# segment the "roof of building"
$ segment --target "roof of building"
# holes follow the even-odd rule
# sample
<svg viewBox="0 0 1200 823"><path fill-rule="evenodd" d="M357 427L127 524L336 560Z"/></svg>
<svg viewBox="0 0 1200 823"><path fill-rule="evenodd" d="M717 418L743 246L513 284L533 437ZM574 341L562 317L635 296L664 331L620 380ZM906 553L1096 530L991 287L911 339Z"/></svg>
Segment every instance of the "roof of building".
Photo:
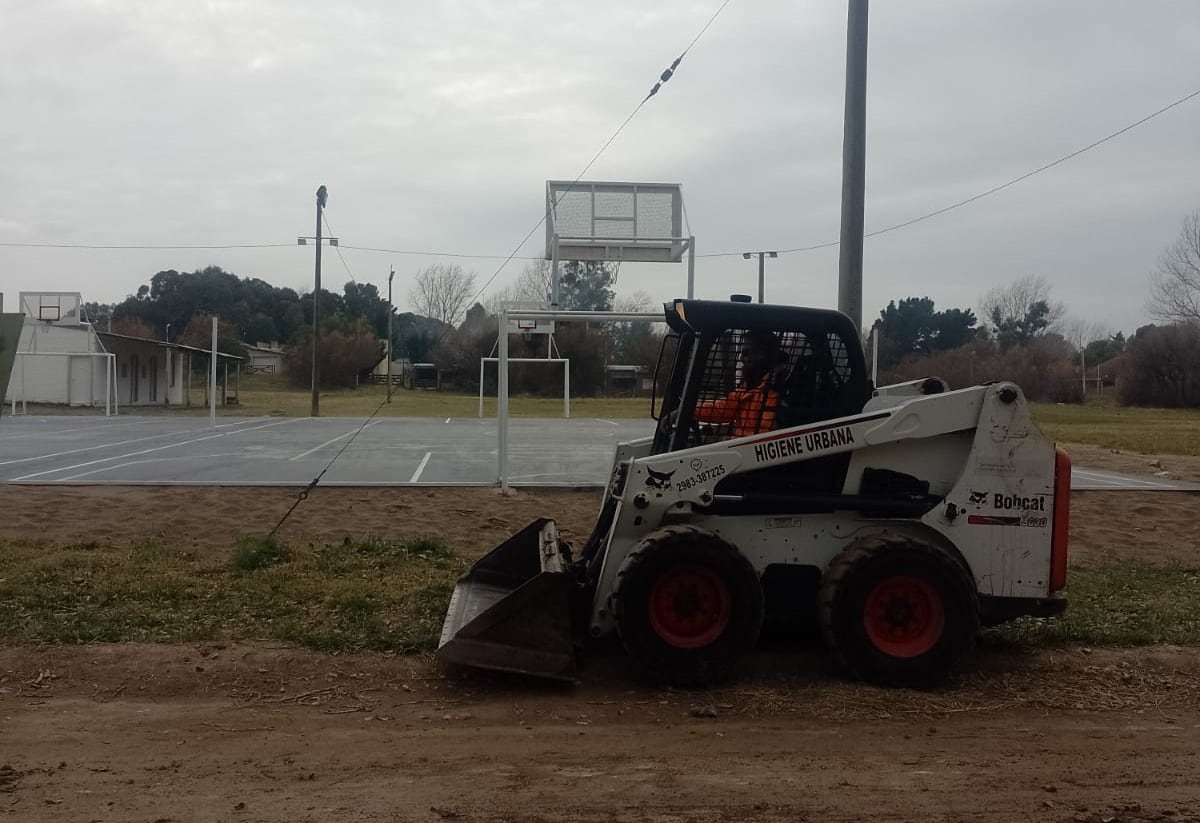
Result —
<svg viewBox="0 0 1200 823"><path fill-rule="evenodd" d="M211 354L211 350L182 344L109 332L96 331L97 336L103 337L151 344L159 347L198 353L207 355ZM241 361L242 357L218 351L217 354L218 358L224 358Z"/></svg>

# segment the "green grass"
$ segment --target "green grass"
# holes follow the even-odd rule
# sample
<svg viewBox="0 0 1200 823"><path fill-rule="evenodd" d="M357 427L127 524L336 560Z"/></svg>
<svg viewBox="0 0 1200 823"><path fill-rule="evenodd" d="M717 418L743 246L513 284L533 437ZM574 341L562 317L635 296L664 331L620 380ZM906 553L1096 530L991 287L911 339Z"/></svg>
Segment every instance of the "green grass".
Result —
<svg viewBox="0 0 1200 823"><path fill-rule="evenodd" d="M1034 420L1049 437L1061 442L1089 444L1122 451L1150 454L1200 455L1200 409L1159 409L1124 407L1106 404L1067 405L1033 404Z"/></svg>
<svg viewBox="0 0 1200 823"><path fill-rule="evenodd" d="M434 649L454 582L465 566L437 537L394 540L378 537L317 546L288 547L262 537L247 537L230 553L179 552L154 541L143 541L124 549L85 543L57 547L31 542L0 543L0 643L201 642L271 639L285 641L328 652L372 650L410 652ZM1024 619L992 630L993 639L1026 647L1085 646L1200 645L1200 566L1133 562L1073 566L1069 580L1070 607L1062 619Z"/></svg>
<svg viewBox="0 0 1200 823"><path fill-rule="evenodd" d="M323 416L364 417L376 412L380 417L477 417L480 412L478 395L459 392L416 390L393 387L391 404L385 403L388 389L381 385L363 385L353 389L324 390L320 392L320 411ZM219 415L238 416L256 415L309 416L311 409L311 394L308 389L293 387L284 378L257 375L242 379L238 394L240 403L217 409ZM571 418L626 418L645 419L649 417L650 401L648 397L617 397L611 398L573 397L569 401ZM510 396L510 414L515 417L558 418L563 417L564 405L561 394L557 397ZM195 384L191 393L192 405L166 408L159 406L139 406L134 409L121 408L121 413L185 415L208 415L204 390ZM73 409L61 406L29 405L29 414L97 413L92 409ZM483 417L495 417L497 413L497 398L487 395L483 405Z"/></svg>
<svg viewBox="0 0 1200 823"><path fill-rule="evenodd" d="M269 537L246 537L228 554L181 552L147 540L125 549L85 544L55 547L29 542L0 544L0 643L173 642L262 639L283 640L326 651L387 650L407 653L435 647L453 583L464 566L439 539L430 537L396 541L380 538L298 548L284 546Z"/></svg>
<svg viewBox="0 0 1200 823"><path fill-rule="evenodd" d="M1081 645L1086 646L1136 646L1161 644L1200 645L1200 567L1172 563L1159 565L1142 562L1124 562L1072 567L1068 579L1069 608L1063 617L1052 619L1022 619L997 628L995 632L1001 638L1024 645L1045 646Z"/></svg>

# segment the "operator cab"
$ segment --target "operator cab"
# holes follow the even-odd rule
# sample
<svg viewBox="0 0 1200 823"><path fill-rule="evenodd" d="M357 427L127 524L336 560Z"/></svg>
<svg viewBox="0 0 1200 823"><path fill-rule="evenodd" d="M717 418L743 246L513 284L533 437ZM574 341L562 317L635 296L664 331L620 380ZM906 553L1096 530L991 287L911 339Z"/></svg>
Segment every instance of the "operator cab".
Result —
<svg viewBox="0 0 1200 823"><path fill-rule="evenodd" d="M832 310L737 302L678 300L666 305L666 319L671 332L664 341L655 380L656 393L661 390L663 400L652 452L656 453L679 450L711 442L860 413L871 393L858 333L848 316Z"/></svg>

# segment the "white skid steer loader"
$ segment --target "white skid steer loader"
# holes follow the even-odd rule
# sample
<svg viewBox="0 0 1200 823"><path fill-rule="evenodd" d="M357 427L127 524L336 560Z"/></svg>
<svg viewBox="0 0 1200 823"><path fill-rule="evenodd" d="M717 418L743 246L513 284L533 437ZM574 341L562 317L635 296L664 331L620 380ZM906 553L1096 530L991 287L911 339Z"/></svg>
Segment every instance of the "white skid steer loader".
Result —
<svg viewBox="0 0 1200 823"><path fill-rule="evenodd" d="M655 435L617 446L612 474L594 531L578 553L558 539L553 519L537 520L481 559L456 583L437 655L449 663L573 680L576 652L585 642L613 634L655 679L679 685L702 685L724 677L756 642L765 618L815 616L827 645L852 672L872 682L906 686L934 685L970 649L979 628L1024 615L1054 616L1064 610L1071 460L1035 427L1020 387L1006 381L951 391L935 378L871 390L857 330L846 316L835 311L733 302L678 300L665 306L668 326L655 383L663 382Z"/></svg>

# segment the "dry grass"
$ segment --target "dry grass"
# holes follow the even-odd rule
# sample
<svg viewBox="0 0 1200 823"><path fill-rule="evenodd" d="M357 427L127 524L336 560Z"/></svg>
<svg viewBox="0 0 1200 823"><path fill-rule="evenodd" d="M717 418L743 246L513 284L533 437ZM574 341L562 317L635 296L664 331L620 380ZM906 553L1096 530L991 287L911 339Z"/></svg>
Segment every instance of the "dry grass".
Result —
<svg viewBox="0 0 1200 823"><path fill-rule="evenodd" d="M374 413L380 417L477 417L480 412L478 395L447 391L411 390L393 386L392 403L386 403L387 388L381 385L363 385L356 388L321 391L320 398L321 415L333 417L366 417ZM261 415L308 416L311 410L311 394L309 390L295 387L282 377L254 376L242 379L239 391L239 405L223 408L219 413L232 416ZM628 397L612 398L573 397L570 401L571 417L612 419L621 418L646 419L650 413L649 397ZM510 413L514 417L537 418L558 418L563 416L564 404L561 397L511 396ZM206 414L204 391L193 387L191 408L164 410L173 414ZM484 398L483 417L496 417L498 400L493 396ZM139 407L136 413L163 413L160 407Z"/></svg>
<svg viewBox="0 0 1200 823"><path fill-rule="evenodd" d="M1120 407L1110 402L1079 405L1033 404L1034 419L1046 434L1057 441L1088 444L1121 451L1145 454L1200 455L1200 409L1163 409Z"/></svg>

